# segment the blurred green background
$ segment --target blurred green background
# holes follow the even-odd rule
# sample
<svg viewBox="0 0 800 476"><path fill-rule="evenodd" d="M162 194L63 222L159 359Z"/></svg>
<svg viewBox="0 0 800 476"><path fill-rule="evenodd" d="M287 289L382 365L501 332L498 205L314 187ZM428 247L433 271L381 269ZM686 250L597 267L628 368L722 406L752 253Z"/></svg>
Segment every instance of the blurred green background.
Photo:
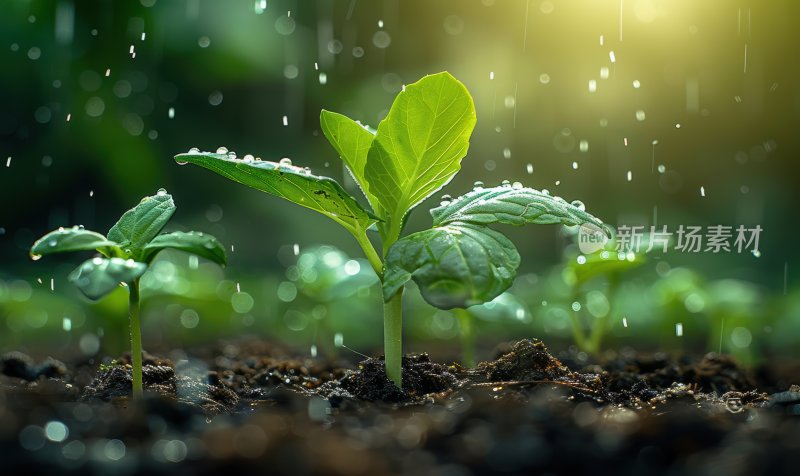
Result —
<svg viewBox="0 0 800 476"><path fill-rule="evenodd" d="M613 293L603 275L576 292L567 270L578 254L570 236L553 226L505 230L518 245L524 262L513 292L524 311L478 319L480 357L503 339L537 335L558 348L570 345L569 314L576 312L588 330L594 318L608 316L611 324L605 347L732 352L749 361L800 354L800 305L796 217L800 112L799 5L794 1L664 0L353 0L283 1L143 0L137 1L7 0L0 21L0 350L20 349L62 355L114 355L126 348L125 290L96 305L80 299L65 277L82 258L64 255L32 263L26 253L35 238L56 227L79 224L105 233L123 211L163 186L174 195L178 208L170 228L213 232L229 249L230 266L224 271L177 253L164 255L144 287L145 348L166 349L250 333L333 355L337 333L347 346L366 353L379 351L382 337L379 294L363 265L354 274L358 248L338 225L314 213L228 181L197 167L178 167L171 157L192 147L215 151L219 146L273 160L283 157L344 182L354 195L358 193L318 128L319 109L332 109L376 127L402 86L426 74L447 70L461 80L473 94L479 119L461 173L441 192L458 196L480 180L492 185L506 179L587 203L587 210L615 225L729 225L762 226L760 253L650 253L643 265L622 274ZM425 307L411 291L405 348L448 358L458 354L458 323L452 315ZM307 263L351 264L346 278L356 278L351 289L331 294L311 286L325 270L297 271L308 250ZM411 216L408 231L430 226L427 209L439 202L434 196ZM332 249L315 249L324 243L346 253L335 260Z"/></svg>

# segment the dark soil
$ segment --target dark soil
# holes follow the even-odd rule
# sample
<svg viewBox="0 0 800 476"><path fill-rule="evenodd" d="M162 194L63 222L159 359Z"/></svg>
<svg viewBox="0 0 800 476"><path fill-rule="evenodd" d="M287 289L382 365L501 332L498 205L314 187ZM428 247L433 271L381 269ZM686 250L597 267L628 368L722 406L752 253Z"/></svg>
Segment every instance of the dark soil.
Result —
<svg viewBox="0 0 800 476"><path fill-rule="evenodd" d="M51 358L38 363L24 354L11 353L0 358L0 442L4 474L220 474L221 470L274 474L455 474L686 474L765 475L796 474L800 458L800 387L785 381L768 382L757 379L725 355L671 358L665 354L619 354L601 365L564 365L539 340L523 340L510 345L494 360L470 369L432 362L426 354L404 357L403 389L398 389L386 379L383 359L367 359L354 370L316 360L294 358L276 346L250 341L197 350L192 357L173 361L146 355L144 373L146 396L141 404L130 403L131 379L127 355L108 366L66 365Z"/></svg>

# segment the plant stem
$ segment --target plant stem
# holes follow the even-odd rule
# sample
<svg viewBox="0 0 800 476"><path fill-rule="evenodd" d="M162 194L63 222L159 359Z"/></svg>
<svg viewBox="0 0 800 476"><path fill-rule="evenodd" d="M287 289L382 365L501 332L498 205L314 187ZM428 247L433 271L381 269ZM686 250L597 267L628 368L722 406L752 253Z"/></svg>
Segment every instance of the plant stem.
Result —
<svg viewBox="0 0 800 476"><path fill-rule="evenodd" d="M142 348L140 318L140 310L139 279L136 279L128 284L130 294L129 299L129 307L131 348L133 395L133 400L140 400L143 396L142 359Z"/></svg>
<svg viewBox="0 0 800 476"><path fill-rule="evenodd" d="M570 314L570 320L573 336L575 343L580 350L585 351L586 349L586 339L580 320L579 311L572 310ZM572 295L572 304L580 299L580 292L578 288L574 287Z"/></svg>
<svg viewBox="0 0 800 476"><path fill-rule="evenodd" d="M462 359L464 367L473 368L476 364L475 350L476 344L476 335L473 316L468 310L460 308L454 308L453 313L458 317L462 344Z"/></svg>
<svg viewBox="0 0 800 476"><path fill-rule="evenodd" d="M383 271L383 266L380 258L372 244L369 240L365 232L363 233L353 233L353 235L362 249L365 255L379 279L382 279Z"/></svg>
<svg viewBox="0 0 800 476"><path fill-rule="evenodd" d="M610 304L608 313L604 316L596 318L594 323L586 349L588 353L595 355L600 351L601 345L603 338L608 331L610 320L614 310L614 301L618 286L619 281L617 273L611 273L608 277L609 284L608 289L608 299Z"/></svg>
<svg viewBox="0 0 800 476"><path fill-rule="evenodd" d="M402 303L403 287L391 299L384 303L384 340L385 362L386 375L398 388L402 388Z"/></svg>

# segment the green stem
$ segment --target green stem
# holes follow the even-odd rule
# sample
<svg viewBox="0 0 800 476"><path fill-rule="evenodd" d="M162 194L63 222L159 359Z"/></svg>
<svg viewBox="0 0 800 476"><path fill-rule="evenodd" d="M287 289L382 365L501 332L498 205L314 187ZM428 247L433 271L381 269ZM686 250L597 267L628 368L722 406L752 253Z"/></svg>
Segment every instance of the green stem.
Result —
<svg viewBox="0 0 800 476"><path fill-rule="evenodd" d="M142 344L141 337L139 280L137 279L127 284L130 292L129 303L130 330L131 340L131 351L132 369L133 391L133 400L139 400L143 397L142 359Z"/></svg>
<svg viewBox="0 0 800 476"><path fill-rule="evenodd" d="M580 350L585 351L587 348L586 338L581 325L579 311L572 310L570 314L570 321L575 343ZM570 310L573 303L579 300L580 294L578 287L574 287L570 304Z"/></svg>
<svg viewBox="0 0 800 476"><path fill-rule="evenodd" d="M377 276L382 280L383 272L383 267L382 262L374 247L367 237L366 232L360 233L353 233L353 235L362 249L367 259L370 263Z"/></svg>
<svg viewBox="0 0 800 476"><path fill-rule="evenodd" d="M384 303L384 343L386 375L398 388L402 388L402 301L403 287L394 296Z"/></svg>
<svg viewBox="0 0 800 476"><path fill-rule="evenodd" d="M462 344L462 359L465 367L472 368L476 366L476 332L474 324L474 317L468 310L460 308L454 308L453 312L459 320L460 331Z"/></svg>
<svg viewBox="0 0 800 476"><path fill-rule="evenodd" d="M591 354L597 354L600 350L602 341L608 330L614 308L614 301L618 286L619 281L617 273L613 273L609 275L608 298L610 303L609 312L604 316L596 318L587 346L587 351Z"/></svg>

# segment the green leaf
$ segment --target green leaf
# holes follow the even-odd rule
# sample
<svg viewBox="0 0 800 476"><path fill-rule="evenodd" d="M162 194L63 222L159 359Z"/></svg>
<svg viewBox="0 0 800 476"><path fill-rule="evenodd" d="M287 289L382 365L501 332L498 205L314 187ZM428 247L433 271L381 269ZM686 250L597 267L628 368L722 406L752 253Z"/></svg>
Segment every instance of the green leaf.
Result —
<svg viewBox="0 0 800 476"><path fill-rule="evenodd" d="M45 235L36 241L31 248L30 253L32 257L39 257L44 255L63 252L80 251L89 251L98 250L106 254L110 254L115 251L119 251L118 244L109 240L102 235L96 232L84 229L78 226L70 228L60 228Z"/></svg>
<svg viewBox="0 0 800 476"><path fill-rule="evenodd" d="M377 199L370 193L364 170L367 160L368 152L375 136L368 128L343 115L322 109L320 116L320 124L324 135L339 154L353 177L369 202L373 207L378 203Z"/></svg>
<svg viewBox="0 0 800 476"><path fill-rule="evenodd" d="M431 210L434 226L440 226L457 222L484 225L496 223L515 225L536 224L560 224L572 226L590 223L609 233L603 222L585 211L582 203L578 202L569 203L560 197L555 197L537 190L509 185L489 188L478 188L441 206Z"/></svg>
<svg viewBox="0 0 800 476"><path fill-rule="evenodd" d="M448 183L460 168L460 161L466 155L469 145L469 139L476 121L475 108L470 94L461 83L447 72L424 77L416 83L407 86L396 98L387 117L379 124L376 136L372 143L365 168L365 176L369 185L369 192L377 198L380 204L373 204L386 223L379 226L385 242L390 243L398 239L406 215L413 207Z"/></svg>
<svg viewBox="0 0 800 476"><path fill-rule="evenodd" d="M127 260L119 258L106 258L96 257L86 261L78 267L69 275L68 279L77 286L86 297L95 300L101 298L115 289L121 283L129 283L138 278L147 270L147 265L133 260Z"/></svg>
<svg viewBox="0 0 800 476"><path fill-rule="evenodd" d="M175 211L176 207L171 196L164 189L160 189L156 195L144 197L136 207L124 213L120 219L108 232L108 238L119 243L122 248L130 249L129 257L138 258L145 245L159 234Z"/></svg>
<svg viewBox="0 0 800 476"><path fill-rule="evenodd" d="M645 263L644 253L622 253L603 251L604 252L585 255L581 255L582 259L580 261L576 258L570 260L567 268L569 273L574 277L574 285L578 287L600 275L608 275L616 273L622 273L640 266Z"/></svg>
<svg viewBox="0 0 800 476"><path fill-rule="evenodd" d="M462 308L492 300L512 285L521 258L512 242L500 233L485 227L463 224L454 224L414 233L399 240L390 248L386 258L383 287L384 299L389 300L410 278L417 282L424 300L441 309Z"/></svg>
<svg viewBox="0 0 800 476"><path fill-rule="evenodd" d="M334 180L330 178L312 175L309 170L287 164L264 161L243 160L224 154L216 154L208 152L191 152L178 155L174 158L179 164L191 163L204 167L232 180L251 187L282 198L324 214L348 229L353 234L362 233L373 223L379 220L375 215L366 210Z"/></svg>
<svg viewBox="0 0 800 476"><path fill-rule="evenodd" d="M180 250L200 256L223 266L226 265L226 254L224 248L221 244L215 237L199 232L189 231L191 232L175 232L163 234L156 237L146 245L143 251L142 258L145 263L149 263L159 251L168 248Z"/></svg>

